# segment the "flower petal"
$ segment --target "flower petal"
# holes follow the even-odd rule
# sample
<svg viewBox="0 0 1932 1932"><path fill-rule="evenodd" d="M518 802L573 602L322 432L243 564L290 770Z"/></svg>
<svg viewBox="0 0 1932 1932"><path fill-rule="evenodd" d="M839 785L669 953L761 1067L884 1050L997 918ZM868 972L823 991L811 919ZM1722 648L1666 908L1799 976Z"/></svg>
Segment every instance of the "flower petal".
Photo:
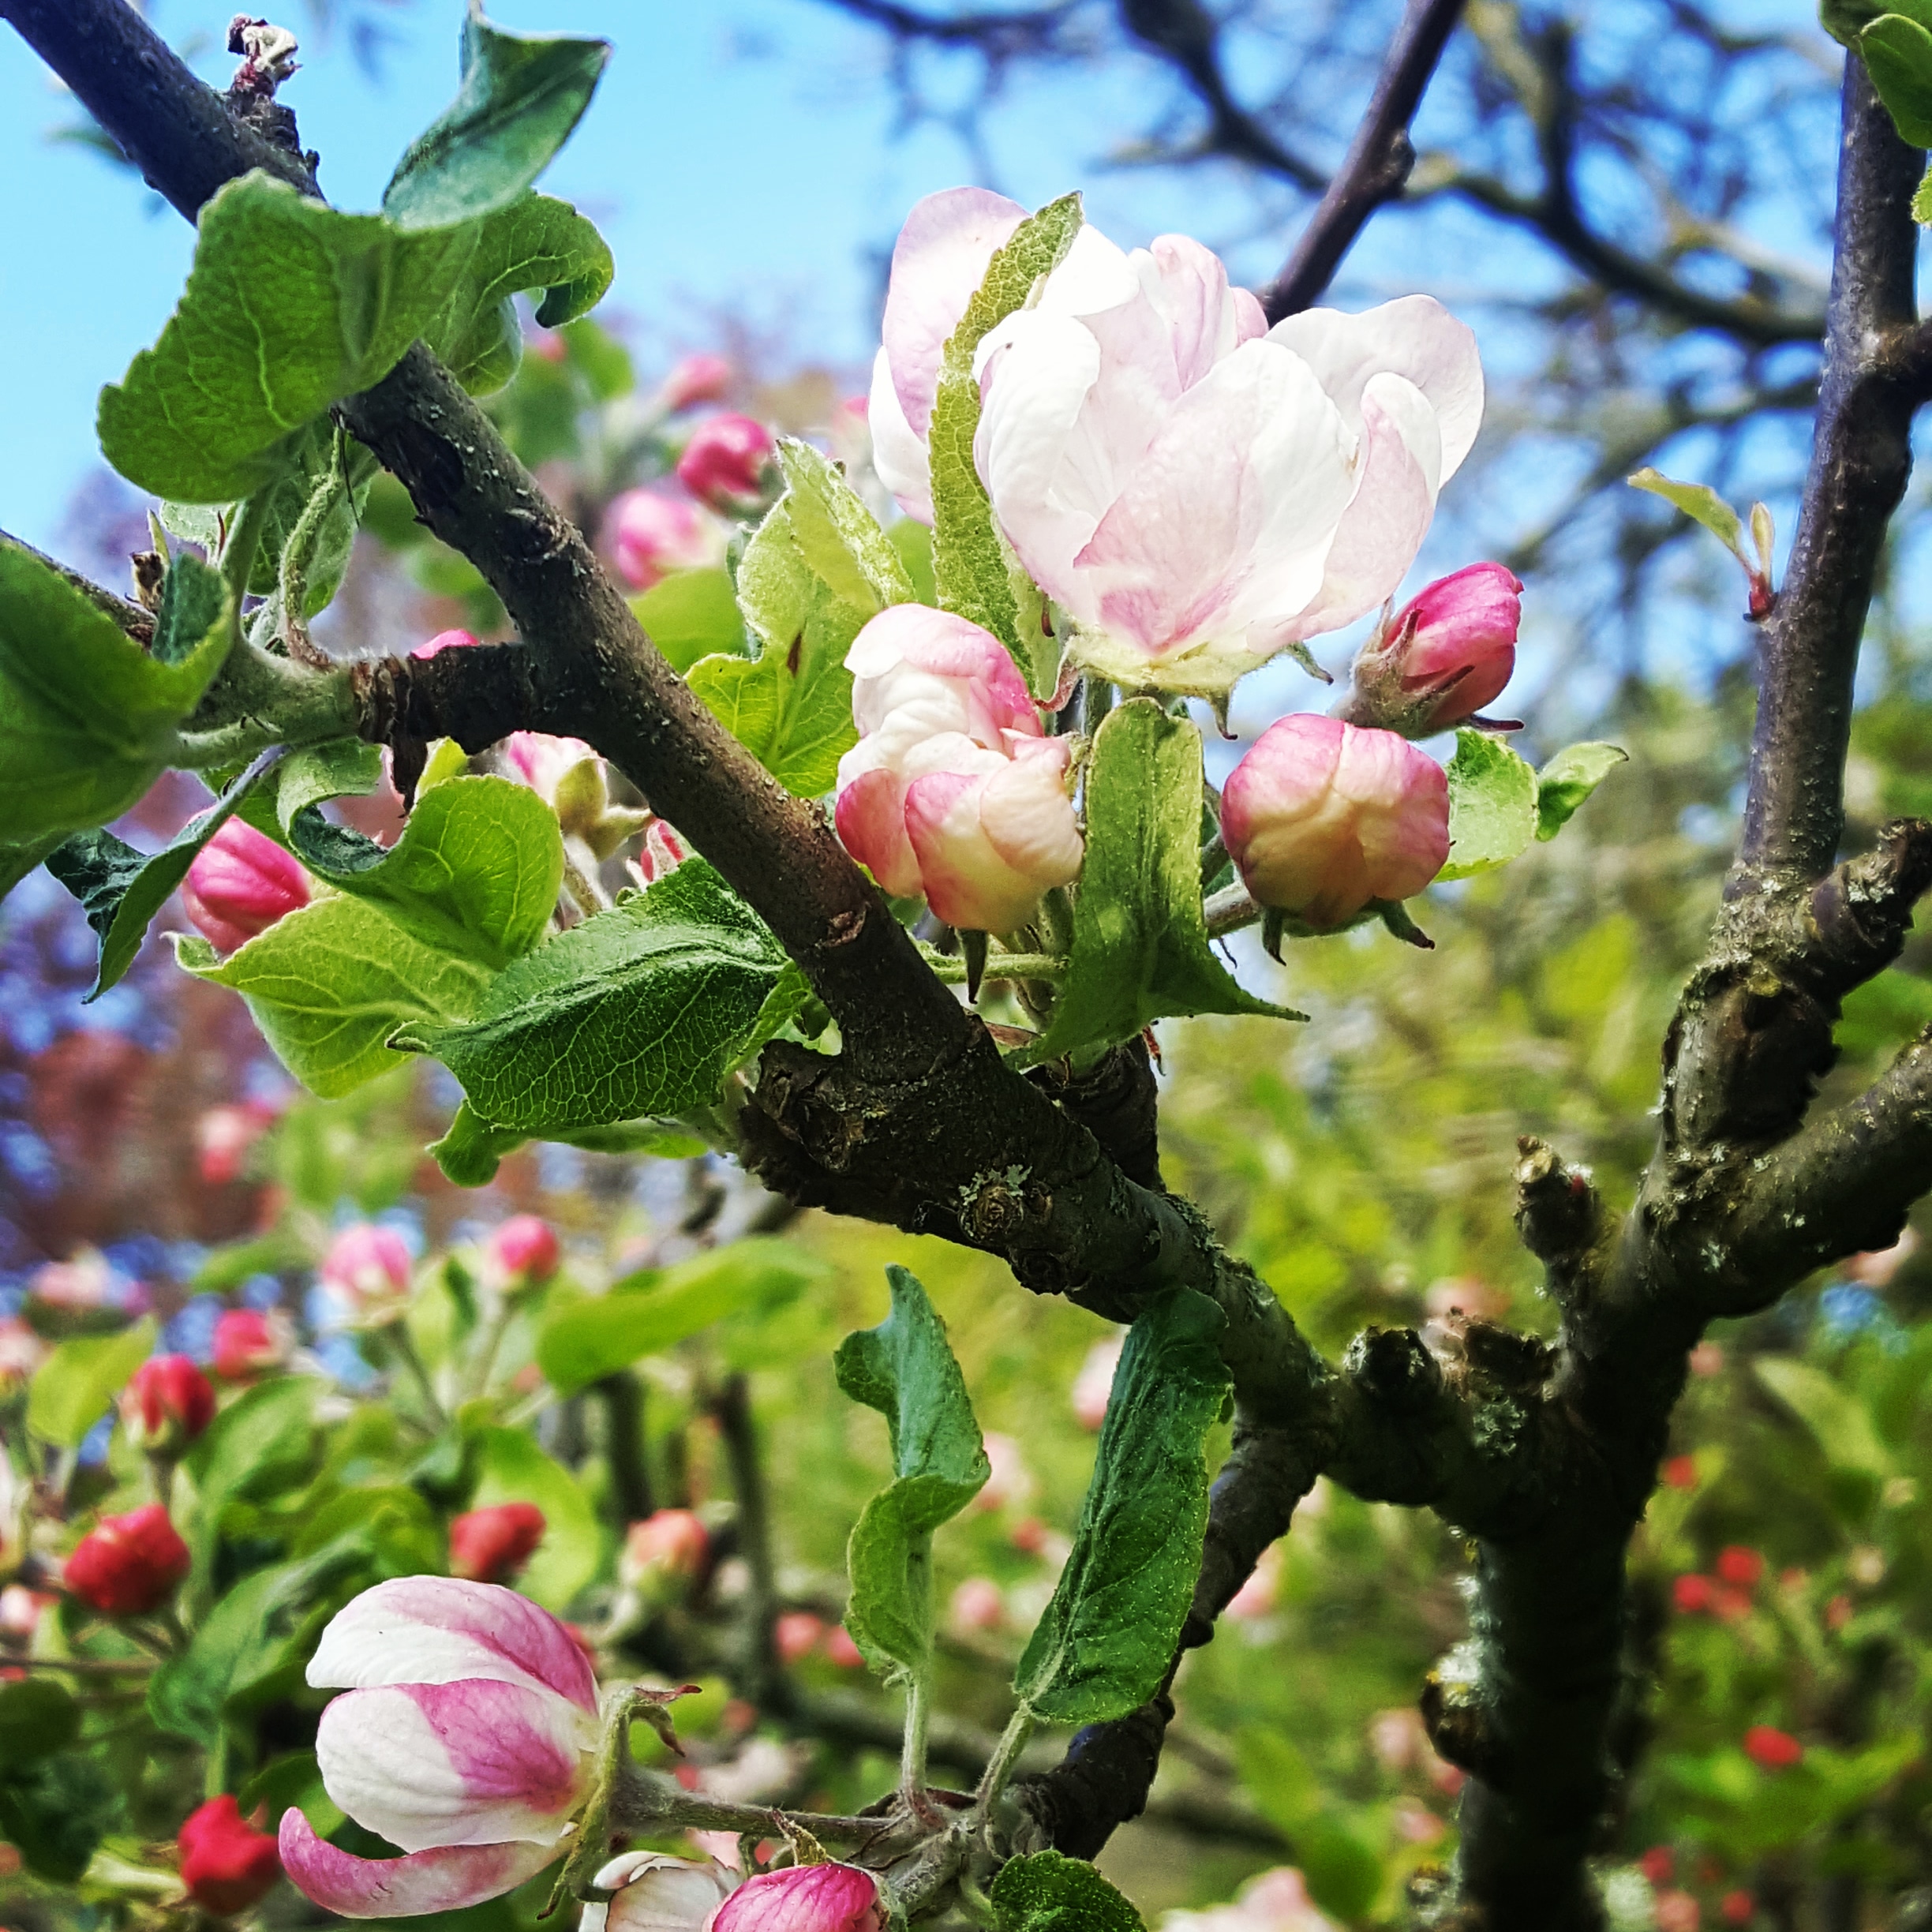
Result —
<svg viewBox="0 0 1932 1932"><path fill-rule="evenodd" d="M834 817L839 838L853 857L869 869L883 890L895 897L912 897L921 891L919 865L905 829L904 781L893 771L880 767L848 770L852 760L868 749L871 741L863 741L841 762Z"/></svg>
<svg viewBox="0 0 1932 1932"><path fill-rule="evenodd" d="M873 465L878 476L906 514L930 525L934 519L927 448L923 438L912 430L899 400L886 350L882 347L875 358L872 383L867 404L867 420L871 438Z"/></svg>
<svg viewBox="0 0 1932 1932"><path fill-rule="evenodd" d="M517 1843L434 1848L391 1859L365 1859L348 1853L317 1837L302 1812L291 1808L283 1814L279 1835L279 1850L286 1874L307 1896L330 1912L349 1919L406 1917L462 1908L512 1891L556 1859L557 1848Z"/></svg>
<svg viewBox="0 0 1932 1932"><path fill-rule="evenodd" d="M554 1844L585 1789L597 1739L595 1723L556 1694L499 1682L472 1681L444 1684L414 1684L353 1690L332 1701L322 1714L315 1747L325 1788L332 1799L358 1822L411 1852L440 1845L489 1844L515 1840Z"/></svg>
<svg viewBox="0 0 1932 1932"><path fill-rule="evenodd" d="M498 1586L420 1575L384 1582L362 1593L330 1620L307 1668L306 1680L313 1687L363 1688L386 1685L485 1679L554 1692L593 1716L597 1709L596 1683L590 1664L562 1623L515 1591Z"/></svg>

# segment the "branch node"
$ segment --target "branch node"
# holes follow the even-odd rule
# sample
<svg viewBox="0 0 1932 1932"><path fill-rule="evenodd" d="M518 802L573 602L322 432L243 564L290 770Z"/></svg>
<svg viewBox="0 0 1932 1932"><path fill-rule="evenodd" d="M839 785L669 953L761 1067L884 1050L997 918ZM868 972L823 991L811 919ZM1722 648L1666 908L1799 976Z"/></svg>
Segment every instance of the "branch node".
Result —
<svg viewBox="0 0 1932 1932"><path fill-rule="evenodd" d="M1343 1359L1343 1369L1373 1402L1394 1415L1409 1416L1421 1414L1433 1406L1442 1393L1443 1370L1417 1331L1412 1328L1387 1330L1371 1326L1354 1338Z"/></svg>

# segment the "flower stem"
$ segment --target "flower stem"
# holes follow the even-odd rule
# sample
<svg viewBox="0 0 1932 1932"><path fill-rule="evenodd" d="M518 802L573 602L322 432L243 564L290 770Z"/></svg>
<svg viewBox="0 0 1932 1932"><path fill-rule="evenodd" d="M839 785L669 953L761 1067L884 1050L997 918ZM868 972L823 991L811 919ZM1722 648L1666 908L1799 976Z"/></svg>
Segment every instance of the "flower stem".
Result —
<svg viewBox="0 0 1932 1932"><path fill-rule="evenodd" d="M390 1350L408 1371L421 1397L434 1429L440 1431L447 1425L448 1417L436 1393L427 1369L408 1332L406 1321L399 1318L390 1324L386 1331Z"/></svg>
<svg viewBox="0 0 1932 1932"><path fill-rule="evenodd" d="M990 954L987 961L982 983L999 981L1036 980L1057 982L1065 976L1070 963L1064 957L1041 953L1002 953ZM961 958L927 954L927 961L936 977L948 985L964 983L967 977L966 961Z"/></svg>
<svg viewBox="0 0 1932 1932"><path fill-rule="evenodd" d="M925 1789L930 1697L929 1673L919 1670L911 1677L907 1687L900 1782L901 1793L915 1809L921 1803Z"/></svg>
<svg viewBox="0 0 1932 1932"><path fill-rule="evenodd" d="M983 1821L994 1801L1007 1783L1037 1721L1028 1707L1022 1704L1015 1712L1002 1734L975 1793L974 1816Z"/></svg>

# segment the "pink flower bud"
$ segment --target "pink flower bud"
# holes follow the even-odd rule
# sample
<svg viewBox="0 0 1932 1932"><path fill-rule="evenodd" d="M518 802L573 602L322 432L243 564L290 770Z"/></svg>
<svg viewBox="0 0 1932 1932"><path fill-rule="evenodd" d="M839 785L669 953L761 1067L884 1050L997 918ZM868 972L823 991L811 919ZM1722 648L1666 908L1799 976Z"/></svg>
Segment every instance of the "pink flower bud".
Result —
<svg viewBox="0 0 1932 1932"><path fill-rule="evenodd" d="M698 404L721 401L729 388L732 376L732 365L721 356L700 352L683 356L672 367L660 392L665 411L674 414Z"/></svg>
<svg viewBox="0 0 1932 1932"><path fill-rule="evenodd" d="M660 819L653 818L646 832L644 845L631 868L641 885L650 886L683 863L689 852L680 835Z"/></svg>
<svg viewBox="0 0 1932 1932"><path fill-rule="evenodd" d="M724 530L695 504L654 490L635 489L620 494L608 507L605 526L606 537L622 575L637 590L649 589L672 571L715 565L723 561L726 542Z"/></svg>
<svg viewBox="0 0 1932 1932"><path fill-rule="evenodd" d="M500 1289L507 1290L541 1285L556 1274L560 1261L560 1248L556 1234L545 1221L533 1215L519 1215L493 1230L485 1245L484 1264L486 1274Z"/></svg>
<svg viewBox="0 0 1932 1932"><path fill-rule="evenodd" d="M345 1230L335 1238L319 1269L320 1279L343 1326L371 1327L400 1316L408 1297L412 1266L408 1245L393 1229L361 1222Z"/></svg>
<svg viewBox="0 0 1932 1932"><path fill-rule="evenodd" d="M243 1381L286 1362L293 1341L286 1316L250 1309L226 1310L217 1320L213 1339L212 1365L216 1376L226 1381Z"/></svg>
<svg viewBox="0 0 1932 1932"><path fill-rule="evenodd" d="M15 1316L0 1317L0 1402L15 1395L25 1386L48 1352L47 1346L28 1324Z"/></svg>
<svg viewBox="0 0 1932 1932"><path fill-rule="evenodd" d="M1422 889L1443 867L1449 850L1447 785L1443 768L1391 732L1358 728L1336 719L1300 713L1269 726L1237 766L1224 789L1221 821L1224 841L1250 893L1261 905L1286 912L1312 933L1336 930L1349 924L1374 901L1399 901Z"/></svg>
<svg viewBox="0 0 1932 1932"><path fill-rule="evenodd" d="M114 1271L97 1249L84 1246L69 1261L47 1263L36 1271L28 1285L32 1299L45 1307L72 1313L84 1313L108 1307L116 1300Z"/></svg>
<svg viewBox="0 0 1932 1932"><path fill-rule="evenodd" d="M659 1589L690 1580L702 1571L709 1556L710 1537L700 1519L689 1510L663 1509L630 1526L620 1562L620 1578L627 1587Z"/></svg>
<svg viewBox="0 0 1932 1932"><path fill-rule="evenodd" d="M999 1629L1005 1619L1005 1597L998 1584L989 1578L981 1577L966 1579L954 1591L949 1605L948 1622L955 1632L993 1631Z"/></svg>
<svg viewBox="0 0 1932 1932"><path fill-rule="evenodd" d="M809 1612L796 1611L782 1613L774 1622L774 1644L781 1662L794 1666L818 1648L824 1637L826 1627L822 1619Z"/></svg>
<svg viewBox="0 0 1932 1932"><path fill-rule="evenodd" d="M827 1863L784 1868L755 1875L730 1894L706 1920L704 1932L882 1932L887 1923L887 1908L878 1880L868 1870L841 1863Z"/></svg>
<svg viewBox="0 0 1932 1932"><path fill-rule="evenodd" d="M28 1589L24 1585L13 1583L0 1589L0 1640L24 1646L31 1644L44 1612L59 1601L57 1596Z"/></svg>
<svg viewBox="0 0 1932 1932"><path fill-rule="evenodd" d="M937 916L957 928L1006 934L1032 918L1044 892L1078 875L1084 848L1066 785L1072 741L1046 736L1023 679L999 641L965 620L912 603L889 608L869 621L847 653L860 741L840 760L836 817L841 838L888 892L903 897L923 893Z"/></svg>
<svg viewBox="0 0 1932 1932"><path fill-rule="evenodd" d="M695 430L676 465L677 478L694 497L726 515L756 507L766 496L776 447L769 432L754 418L736 414L724 414L707 419Z"/></svg>
<svg viewBox="0 0 1932 1932"><path fill-rule="evenodd" d="M196 1124L197 1168L203 1181L212 1185L228 1185L240 1177L246 1153L275 1118L275 1110L260 1103L216 1106L204 1110Z"/></svg>
<svg viewBox="0 0 1932 1932"><path fill-rule="evenodd" d="M1339 713L1350 722L1420 738L1460 724L1477 713L1502 692L1514 669L1522 584L1501 564L1485 561L1431 583L1383 627L1356 659L1353 689Z"/></svg>
<svg viewBox="0 0 1932 1932"><path fill-rule="evenodd" d="M1787 1769L1801 1762L1804 1750L1799 1740L1789 1733L1769 1726L1758 1725L1748 1728L1742 1742L1745 1754L1763 1769L1776 1770Z"/></svg>
<svg viewBox="0 0 1932 1932"><path fill-rule="evenodd" d="M477 646L481 642L476 635L465 629L453 628L441 631L413 650L409 654L413 659L425 660L432 657L447 649Z"/></svg>
<svg viewBox="0 0 1932 1932"><path fill-rule="evenodd" d="M80 1541L63 1564L63 1579L68 1589L92 1608L113 1617L141 1616L160 1606L192 1567L191 1552L173 1526L166 1508L157 1502L118 1516L106 1518Z"/></svg>
<svg viewBox="0 0 1932 1932"><path fill-rule="evenodd" d="M1766 1563L1762 1552L1751 1547L1731 1544L1720 1551L1714 1566L1715 1574L1725 1583L1747 1589L1754 1587L1763 1576Z"/></svg>
<svg viewBox="0 0 1932 1932"><path fill-rule="evenodd" d="M200 1437L214 1418L216 1406L215 1391L198 1366L185 1354L153 1356L139 1367L122 1394L119 1406L124 1427L133 1447L144 1452L174 1456Z"/></svg>
<svg viewBox="0 0 1932 1932"><path fill-rule="evenodd" d="M1702 1910L1694 1896L1681 1889L1673 1889L1658 1893L1653 1901L1654 1918L1657 1932L1699 1932Z"/></svg>
<svg viewBox="0 0 1932 1932"><path fill-rule="evenodd" d="M220 827L192 862L179 893L189 919L221 953L233 951L287 914L309 903L309 875L292 854L238 818L230 817Z"/></svg>
<svg viewBox="0 0 1932 1932"><path fill-rule="evenodd" d="M178 1835L182 1881L190 1898L204 1911L219 1917L244 1911L266 1895L282 1874L280 1861L275 1836L254 1828L241 1816L236 1798L225 1793L200 1806L183 1824Z"/></svg>
<svg viewBox="0 0 1932 1932"><path fill-rule="evenodd" d="M830 1629L826 1638L824 1649L826 1657L838 1668L850 1670L862 1668L864 1661L862 1652L844 1625L841 1623Z"/></svg>
<svg viewBox="0 0 1932 1932"><path fill-rule="evenodd" d="M451 1568L455 1577L474 1582L502 1583L522 1569L540 1544L548 1526L543 1511L533 1503L519 1501L481 1507L459 1515L451 1523L449 1533Z"/></svg>
<svg viewBox="0 0 1932 1932"><path fill-rule="evenodd" d="M501 755L507 773L556 807L560 788L576 767L586 761L597 762L597 755L591 747L579 739L526 732L513 732L502 742Z"/></svg>

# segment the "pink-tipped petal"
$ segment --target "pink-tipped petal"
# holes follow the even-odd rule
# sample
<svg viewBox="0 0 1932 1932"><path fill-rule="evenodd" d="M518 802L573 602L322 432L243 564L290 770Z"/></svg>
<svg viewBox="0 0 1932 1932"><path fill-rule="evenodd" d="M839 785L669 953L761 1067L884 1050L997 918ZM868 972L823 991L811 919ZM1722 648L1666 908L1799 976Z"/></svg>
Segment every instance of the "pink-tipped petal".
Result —
<svg viewBox="0 0 1932 1932"><path fill-rule="evenodd" d="M882 347L876 358L867 411L874 469L906 515L930 525L934 518L926 444L908 422L894 387L889 360Z"/></svg>
<svg viewBox="0 0 1932 1932"><path fill-rule="evenodd" d="M915 897L920 890L919 868L905 829L904 782L889 769L861 770L848 778L845 761L841 761L834 819L840 838L852 856L869 869L884 891L897 897Z"/></svg>
<svg viewBox="0 0 1932 1932"><path fill-rule="evenodd" d="M347 1919L404 1917L458 1909L511 1892L556 1859L557 1848L517 1843L439 1848L389 1859L365 1859L338 1848L317 1837L301 1812L291 1808L283 1816L278 1839L280 1857L287 1875L309 1898L327 1910Z"/></svg>

